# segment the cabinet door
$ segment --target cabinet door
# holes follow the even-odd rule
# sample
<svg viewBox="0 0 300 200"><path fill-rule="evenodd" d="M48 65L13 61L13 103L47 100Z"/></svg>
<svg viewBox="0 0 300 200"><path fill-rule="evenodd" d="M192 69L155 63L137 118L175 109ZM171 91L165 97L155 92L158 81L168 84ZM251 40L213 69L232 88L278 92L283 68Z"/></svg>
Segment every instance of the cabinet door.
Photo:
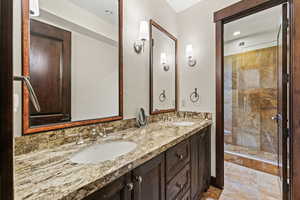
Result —
<svg viewBox="0 0 300 200"><path fill-rule="evenodd" d="M132 192L133 188L133 184L131 181L131 175L129 174L120 178L102 189L87 197L83 200L131 200Z"/></svg>
<svg viewBox="0 0 300 200"><path fill-rule="evenodd" d="M132 175L132 179L134 183L134 196L133 200L165 200L165 156L166 155L162 154L161 155L155 158L134 170Z"/></svg>
<svg viewBox="0 0 300 200"><path fill-rule="evenodd" d="M198 199L201 194L202 193L206 190L208 189L210 182L210 165L211 167L210 160L210 135L209 128L199 132L199 133L191 137L191 195L192 199Z"/></svg>

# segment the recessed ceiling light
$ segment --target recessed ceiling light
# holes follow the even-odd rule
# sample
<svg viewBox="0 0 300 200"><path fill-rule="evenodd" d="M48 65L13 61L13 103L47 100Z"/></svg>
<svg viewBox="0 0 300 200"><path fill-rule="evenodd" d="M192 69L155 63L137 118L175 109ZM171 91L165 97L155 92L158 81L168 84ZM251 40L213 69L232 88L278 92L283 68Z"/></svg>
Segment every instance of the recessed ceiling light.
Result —
<svg viewBox="0 0 300 200"><path fill-rule="evenodd" d="M114 13L110 10L105 10L105 13L108 15L112 15Z"/></svg>
<svg viewBox="0 0 300 200"><path fill-rule="evenodd" d="M237 36L241 34L241 32L239 31L237 31L232 34L235 36Z"/></svg>

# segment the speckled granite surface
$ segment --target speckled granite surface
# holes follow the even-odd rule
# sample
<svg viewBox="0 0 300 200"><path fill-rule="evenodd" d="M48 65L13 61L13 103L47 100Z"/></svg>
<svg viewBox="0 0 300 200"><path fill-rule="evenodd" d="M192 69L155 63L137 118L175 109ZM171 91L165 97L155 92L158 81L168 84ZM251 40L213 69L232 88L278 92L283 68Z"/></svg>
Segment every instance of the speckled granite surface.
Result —
<svg viewBox="0 0 300 200"><path fill-rule="evenodd" d="M73 142L55 147L17 156L16 155L15 174L15 184L16 195L15 199L20 200L56 200L60 199L65 200L79 200L94 192L138 166L142 164L156 156L211 124L211 120L202 120L198 119L194 125L189 127L176 127L172 125L158 122L152 123L146 128L140 129L132 128L114 133L105 138L99 139L96 143L103 143L107 141L131 141L137 143L137 148L132 152L116 159L112 161L103 162L95 165L87 164L75 164L70 162L69 158L75 153L90 145L88 138L85 145L77 145Z"/></svg>
<svg viewBox="0 0 300 200"><path fill-rule="evenodd" d="M15 156L39 151L47 149L51 149L61 145L63 145L74 142L78 139L79 132L84 139L90 137L91 133L94 128L99 132L103 132L103 128L112 128L108 133L114 132L136 127L136 119L127 119L123 120L101 123L93 125L82 126L46 132L29 135L18 137L15 138ZM170 112L156 115L152 115L148 117L148 118L151 123L161 121L164 117L178 118L182 118L187 114L189 118L200 119L212 119L211 113L184 112Z"/></svg>

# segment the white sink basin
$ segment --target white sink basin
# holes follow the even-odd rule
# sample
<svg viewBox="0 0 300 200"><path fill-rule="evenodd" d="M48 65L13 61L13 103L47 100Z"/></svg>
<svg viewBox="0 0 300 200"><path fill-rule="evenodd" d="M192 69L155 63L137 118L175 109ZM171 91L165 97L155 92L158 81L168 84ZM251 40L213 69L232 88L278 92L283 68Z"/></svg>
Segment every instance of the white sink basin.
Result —
<svg viewBox="0 0 300 200"><path fill-rule="evenodd" d="M182 122L174 122L173 125L178 126L192 126L196 123L192 122L184 121Z"/></svg>
<svg viewBox="0 0 300 200"><path fill-rule="evenodd" d="M111 160L113 160L120 156L124 155L132 151L136 148L137 144L136 144L132 142L120 141L116 141L118 142L110 142L102 144L97 144L89 147L73 155L70 160L74 163L83 164L95 164L106 161Z"/></svg>

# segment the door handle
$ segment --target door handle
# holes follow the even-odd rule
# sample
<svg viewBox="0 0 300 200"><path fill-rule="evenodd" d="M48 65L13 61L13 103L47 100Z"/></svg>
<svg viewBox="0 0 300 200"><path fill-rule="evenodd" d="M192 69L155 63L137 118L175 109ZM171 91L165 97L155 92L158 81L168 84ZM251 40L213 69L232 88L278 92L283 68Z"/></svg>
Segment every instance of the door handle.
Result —
<svg viewBox="0 0 300 200"><path fill-rule="evenodd" d="M41 110L39 102L35 92L30 82L29 77L25 76L14 76L14 80L16 81L20 81L24 82L29 92L29 94L31 101L33 104L37 112L40 112Z"/></svg>
<svg viewBox="0 0 300 200"><path fill-rule="evenodd" d="M272 117L272 120L277 121L282 120L282 118L280 114L276 114L276 115Z"/></svg>
<svg viewBox="0 0 300 200"><path fill-rule="evenodd" d="M142 184L143 180L141 176L134 175L134 179L138 184L138 200L142 200Z"/></svg>

